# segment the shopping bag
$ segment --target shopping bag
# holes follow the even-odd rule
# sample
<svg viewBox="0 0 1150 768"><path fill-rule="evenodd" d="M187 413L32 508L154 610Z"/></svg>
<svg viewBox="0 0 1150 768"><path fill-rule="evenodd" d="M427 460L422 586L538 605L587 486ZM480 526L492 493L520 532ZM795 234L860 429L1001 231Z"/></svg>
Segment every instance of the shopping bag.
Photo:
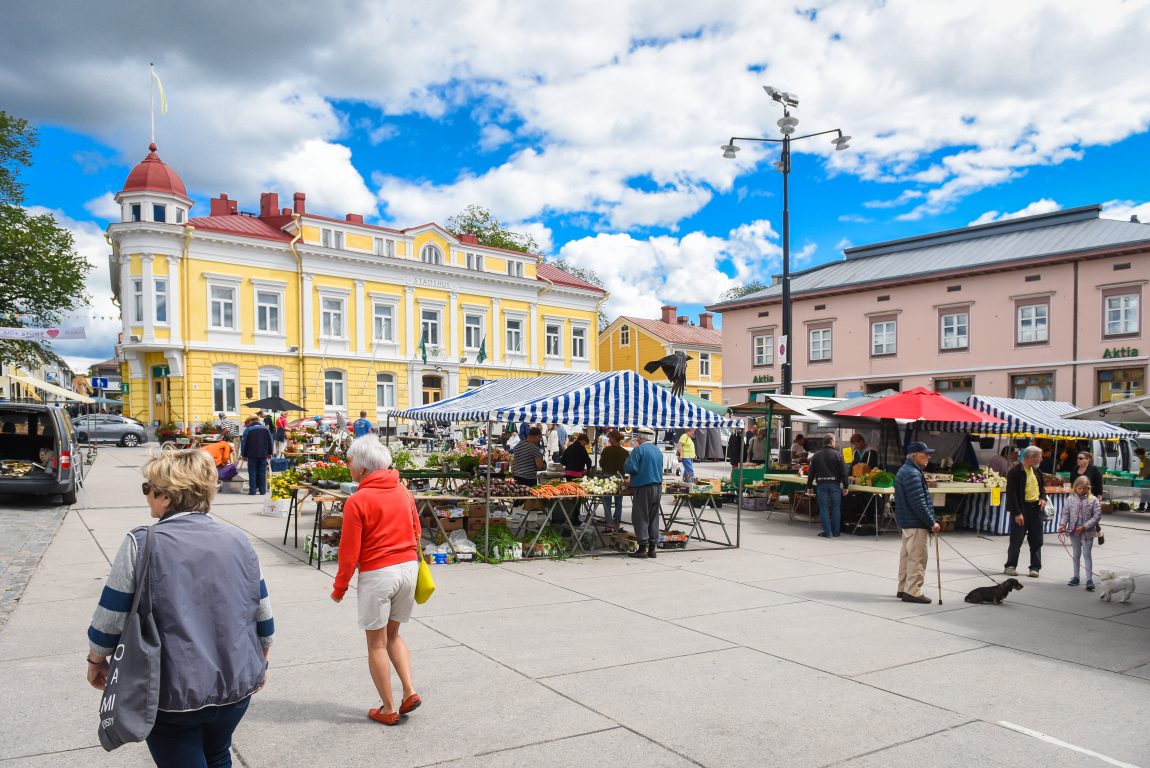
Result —
<svg viewBox="0 0 1150 768"><path fill-rule="evenodd" d="M419 563L419 567L415 592L415 602L418 604L424 604L432 595L436 588L432 574L429 566L424 558L420 556Z"/></svg>
<svg viewBox="0 0 1150 768"><path fill-rule="evenodd" d="M160 680L161 642L152 611L149 570L153 533L149 526L130 613L109 665L108 677L100 704L98 734L101 745L109 752L126 743L143 741L150 733L154 725L158 708Z"/></svg>
<svg viewBox="0 0 1150 768"><path fill-rule="evenodd" d="M219 468L218 472L219 480L222 482L226 482L235 478L238 474L238 469L235 463L229 463Z"/></svg>

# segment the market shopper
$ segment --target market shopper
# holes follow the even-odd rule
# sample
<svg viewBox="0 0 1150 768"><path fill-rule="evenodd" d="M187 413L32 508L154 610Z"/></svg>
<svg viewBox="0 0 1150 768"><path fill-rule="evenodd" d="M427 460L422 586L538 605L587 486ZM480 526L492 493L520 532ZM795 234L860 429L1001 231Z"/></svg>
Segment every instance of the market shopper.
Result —
<svg viewBox="0 0 1150 768"><path fill-rule="evenodd" d="M421 529L414 499L391 467L392 459L389 449L371 435L354 440L347 454L352 480L359 483L359 489L344 502L338 569L331 596L337 604L344 598L353 573L358 569L357 598L359 627L366 633L369 671L381 699L381 706L368 710L368 718L386 725L396 725L402 716L421 706L421 699L413 686L410 653L400 633L400 625L409 619L414 607ZM402 685L401 704L395 708L389 662L394 667Z"/></svg>
<svg viewBox="0 0 1150 768"><path fill-rule="evenodd" d="M653 443L655 432L646 427L637 429L638 446L633 449L624 466L624 471L631 476L630 484L634 493L633 498L632 518L639 549L630 556L637 558L655 558L661 523L660 499L661 495L663 458L662 453Z"/></svg>
<svg viewBox="0 0 1150 768"><path fill-rule="evenodd" d="M1047 500L1042 475L1038 467L1043 458L1043 449L1033 445L1023 450L1022 461L1007 473L1006 504L1012 521L1007 561L1004 570L1004 575L1015 576L1023 538L1027 541L1030 551L1029 577L1038 577L1041 569L1041 548L1043 544L1044 507Z"/></svg>
<svg viewBox="0 0 1150 768"><path fill-rule="evenodd" d="M208 514L218 483L215 466L206 453L196 450L163 452L143 466L143 491L152 517L159 519L151 528L151 547L148 566L148 590L161 646L158 709L154 727L145 741L157 766L229 765L232 734L248 710L252 695L264 686L268 653L275 640L274 620L259 560L248 538L236 527L215 521ZM116 556L88 630L87 680L92 687L103 690L108 682L109 660L119 645L137 587L141 547L147 548L149 528L141 525L126 536Z"/></svg>
<svg viewBox="0 0 1150 768"><path fill-rule="evenodd" d="M267 477L268 461L274 450L272 435L264 423L258 419L253 417L249 420L241 438L240 455L247 462L249 481L249 495L265 495L267 491Z"/></svg>
<svg viewBox="0 0 1150 768"><path fill-rule="evenodd" d="M896 474L894 494L895 515L901 534L898 588L896 596L907 602L929 604L932 600L922 593L928 556L929 532L936 533L941 529L933 514L933 507L923 469L929 464L929 457L934 451L924 443L916 441L908 445L906 461Z"/></svg>
<svg viewBox="0 0 1150 768"><path fill-rule="evenodd" d="M847 494L849 485L849 474L842 456L835 446L835 437L829 434L824 438L823 447L812 455L808 475L808 493L813 489L816 495L823 530L817 535L828 538L840 536L841 527L841 498Z"/></svg>
<svg viewBox="0 0 1150 768"><path fill-rule="evenodd" d="M791 463L802 463L807 461L808 457L808 453L806 449L806 439L803 434L799 433L795 435L794 442L790 449L791 459Z"/></svg>
<svg viewBox="0 0 1150 768"><path fill-rule="evenodd" d="M750 463L757 465L761 465L767 462L768 456L767 433L766 428L761 428L755 431L749 447L750 459Z"/></svg>
<svg viewBox="0 0 1150 768"><path fill-rule="evenodd" d="M877 468L879 463L878 452L867 444L865 437L859 433L853 433L849 441L852 449L852 455L851 467L860 464L864 464L871 468Z"/></svg>
<svg viewBox="0 0 1150 768"><path fill-rule="evenodd" d="M1141 448L1137 448L1134 452L1138 466L1133 467L1139 474L1140 480L1146 480L1150 479L1150 457L1147 457L1145 449ZM1139 512L1150 511L1150 489L1144 488L1140 491L1140 502L1135 511Z"/></svg>
<svg viewBox="0 0 1150 768"><path fill-rule="evenodd" d="M282 458L286 449L288 424L286 416L282 413L274 420L275 427L273 435L274 439L274 452L276 456Z"/></svg>
<svg viewBox="0 0 1150 768"><path fill-rule="evenodd" d="M747 445L748 447L747 439L749 436L744 430L732 431L728 442L726 452L726 457L732 468L735 469L740 465L746 462L748 454Z"/></svg>
<svg viewBox="0 0 1150 768"><path fill-rule="evenodd" d="M534 486L538 483L537 473L547 467L541 443L542 439L542 432L537 428L530 428L524 439L517 443L512 451L512 473L515 480L519 485Z"/></svg>
<svg viewBox="0 0 1150 768"><path fill-rule="evenodd" d="M678 457L683 466L683 482L689 484L693 484L695 480L694 464L697 454L694 439L696 432L695 428L687 428L678 439L676 451Z"/></svg>
<svg viewBox="0 0 1150 768"><path fill-rule="evenodd" d="M1091 481L1085 475L1081 475L1072 482L1072 492L1067 499L1060 516L1058 531L1060 535L1068 534L1072 545L1073 575L1067 586L1078 586L1080 582L1080 561L1084 560L1086 575L1086 591L1094 591L1092 564L1092 546L1099 533L1098 528L1102 514L1100 501L1092 492Z"/></svg>
<svg viewBox="0 0 1150 768"><path fill-rule="evenodd" d="M1101 471L1093 462L1093 454L1087 451L1079 451L1077 454L1075 467L1070 473L1070 481L1072 486L1079 477L1086 477L1089 482L1092 496L1101 499L1103 492L1103 476Z"/></svg>
<svg viewBox="0 0 1150 768"><path fill-rule="evenodd" d="M612 430L607 435L608 445L600 452L600 470L604 476L621 476L629 455L627 451L622 445L623 436L618 430ZM617 529L622 529L622 517L623 495L617 495L603 498L604 510L604 523ZM612 518L612 504L614 509Z"/></svg>
<svg viewBox="0 0 1150 768"><path fill-rule="evenodd" d="M1002 447L998 454L991 458L987 463L987 467L995 471L996 473L1005 478L1009 471L1014 465L1018 459L1019 453L1018 449L1013 445L1007 445Z"/></svg>
<svg viewBox="0 0 1150 768"><path fill-rule="evenodd" d="M570 479L582 478L594 468L589 452L590 440L586 434L581 433L576 435L569 446L564 451L560 460L564 467L564 477Z"/></svg>

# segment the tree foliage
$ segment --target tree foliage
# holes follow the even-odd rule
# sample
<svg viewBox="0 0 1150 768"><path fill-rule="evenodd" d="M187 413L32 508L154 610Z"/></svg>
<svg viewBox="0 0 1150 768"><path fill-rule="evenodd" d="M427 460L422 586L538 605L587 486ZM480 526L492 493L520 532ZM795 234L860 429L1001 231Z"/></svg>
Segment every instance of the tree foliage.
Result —
<svg viewBox="0 0 1150 768"><path fill-rule="evenodd" d="M564 259L559 258L557 259L549 259L548 262L557 268L562 270L584 281L601 288L605 288L604 282L597 273L592 270L576 266ZM600 309L598 313L598 323L600 331L604 330L609 324L609 319L603 309Z"/></svg>
<svg viewBox="0 0 1150 768"><path fill-rule="evenodd" d="M724 302L728 301L732 301L769 288L769 285L760 281L754 280L727 290L720 297L720 301Z"/></svg>
<svg viewBox="0 0 1150 768"><path fill-rule="evenodd" d="M75 251L71 233L59 225L50 214L33 214L23 207L23 186L17 178L21 170L31 165L36 133L26 121L0 110L0 325L8 327L51 327L59 324L68 312L86 304L85 279L92 266ZM0 340L0 360L26 366L41 362L52 362L59 359L48 347L32 342Z"/></svg>
<svg viewBox="0 0 1150 768"><path fill-rule="evenodd" d="M494 217L491 212L482 206L471 204L462 212L447 219L446 228L457 237L466 234L476 235L480 244L491 247L501 248L528 253L537 253L540 249L538 244L531 235L512 231L503 223Z"/></svg>

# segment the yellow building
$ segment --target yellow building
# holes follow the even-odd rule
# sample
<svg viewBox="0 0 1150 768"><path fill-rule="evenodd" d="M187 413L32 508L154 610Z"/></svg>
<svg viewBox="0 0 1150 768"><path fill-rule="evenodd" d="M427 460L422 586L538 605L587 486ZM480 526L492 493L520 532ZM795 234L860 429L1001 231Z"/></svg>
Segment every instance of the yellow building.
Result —
<svg viewBox="0 0 1150 768"><path fill-rule="evenodd" d="M164 420L193 425L212 419L216 413L248 414L243 403L276 394L304 407L306 415L342 412L354 418L364 409L374 421L389 407L403 408L451 397L491 379L598 370L597 312L606 292L528 254L480 245L474 236L456 237L435 223L401 230L369 225L356 213L339 220L307 213L305 194L295 193L291 207L280 208L276 193L262 193L258 213L244 213L225 194L211 200L208 217L190 218L192 203L179 176L160 160L154 147L132 172L116 198L122 209L121 222L110 225L112 287L122 307L123 331L117 355L123 362L127 414L148 422Z"/></svg>
<svg viewBox="0 0 1150 768"><path fill-rule="evenodd" d="M677 316L677 306L663 306L661 318L657 320L624 316L617 317L599 336L599 365L601 371L630 370L656 382L667 382L665 374L660 370L652 374L645 371L644 366L649 362L657 360L680 350L694 359L688 361L686 392L703 398L721 401L722 385L722 333L713 327L713 314L705 312L699 314L699 325L692 325L685 316Z"/></svg>

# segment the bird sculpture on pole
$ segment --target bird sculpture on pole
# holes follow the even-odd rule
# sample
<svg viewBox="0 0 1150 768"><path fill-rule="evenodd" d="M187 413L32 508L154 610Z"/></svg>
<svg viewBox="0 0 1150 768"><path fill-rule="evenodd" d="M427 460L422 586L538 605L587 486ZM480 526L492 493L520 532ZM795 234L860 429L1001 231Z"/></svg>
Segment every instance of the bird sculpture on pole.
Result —
<svg viewBox="0 0 1150 768"><path fill-rule="evenodd" d="M671 391L674 396L680 396L684 393L686 380L687 366L687 361L695 359L680 350L659 360L648 362L644 367L645 372L652 374L661 369L671 385Z"/></svg>

